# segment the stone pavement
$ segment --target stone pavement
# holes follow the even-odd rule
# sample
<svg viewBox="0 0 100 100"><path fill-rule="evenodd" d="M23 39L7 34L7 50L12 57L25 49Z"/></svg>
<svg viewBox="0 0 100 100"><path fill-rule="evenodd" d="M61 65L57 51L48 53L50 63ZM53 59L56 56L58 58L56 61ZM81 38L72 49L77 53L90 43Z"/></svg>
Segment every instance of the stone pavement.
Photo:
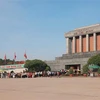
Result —
<svg viewBox="0 0 100 100"><path fill-rule="evenodd" d="M0 100L100 100L100 78L94 78L86 77L88 78L82 77L83 78L77 77L68 77L66 78L38 78L16 79L0 79Z"/></svg>

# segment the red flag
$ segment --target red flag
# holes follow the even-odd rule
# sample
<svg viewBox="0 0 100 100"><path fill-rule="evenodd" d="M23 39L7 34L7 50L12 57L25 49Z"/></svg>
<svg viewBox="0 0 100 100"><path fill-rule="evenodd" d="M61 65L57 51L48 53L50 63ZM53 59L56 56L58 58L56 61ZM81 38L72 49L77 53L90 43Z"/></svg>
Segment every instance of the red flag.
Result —
<svg viewBox="0 0 100 100"><path fill-rule="evenodd" d="M25 52L24 56L27 60L27 56Z"/></svg>
<svg viewBox="0 0 100 100"><path fill-rule="evenodd" d="M16 53L14 53L14 61L16 58Z"/></svg>
<svg viewBox="0 0 100 100"><path fill-rule="evenodd" d="M6 55L5 53L4 59L6 62Z"/></svg>

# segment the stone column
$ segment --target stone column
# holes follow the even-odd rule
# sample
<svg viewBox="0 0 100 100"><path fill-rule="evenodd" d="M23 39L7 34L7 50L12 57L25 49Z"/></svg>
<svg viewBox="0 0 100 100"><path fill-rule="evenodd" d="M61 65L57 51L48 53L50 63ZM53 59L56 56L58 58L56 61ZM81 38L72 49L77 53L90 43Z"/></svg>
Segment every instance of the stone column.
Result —
<svg viewBox="0 0 100 100"><path fill-rule="evenodd" d="M69 52L69 38L66 38L66 43L67 55Z"/></svg>
<svg viewBox="0 0 100 100"><path fill-rule="evenodd" d="M89 36L90 35L86 34L86 52L90 51L89 50Z"/></svg>
<svg viewBox="0 0 100 100"><path fill-rule="evenodd" d="M75 53L75 37L73 37L73 53Z"/></svg>
<svg viewBox="0 0 100 100"><path fill-rule="evenodd" d="M79 39L80 46L79 44L79 47L81 53L82 51L82 36L80 34Z"/></svg>
<svg viewBox="0 0 100 100"><path fill-rule="evenodd" d="M93 38L94 42L93 40L94 44L94 51L96 51L96 33L93 33Z"/></svg>

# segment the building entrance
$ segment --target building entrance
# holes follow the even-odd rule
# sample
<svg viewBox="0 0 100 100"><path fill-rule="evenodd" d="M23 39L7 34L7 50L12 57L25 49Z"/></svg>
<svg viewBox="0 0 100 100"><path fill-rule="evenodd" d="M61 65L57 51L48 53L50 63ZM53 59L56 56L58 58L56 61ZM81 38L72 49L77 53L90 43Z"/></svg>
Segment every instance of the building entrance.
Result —
<svg viewBox="0 0 100 100"><path fill-rule="evenodd" d="M80 72L81 70L81 65L79 64L75 64L77 65L65 65L65 69L68 70L71 68L73 68L73 70L75 74L80 73L82 72Z"/></svg>

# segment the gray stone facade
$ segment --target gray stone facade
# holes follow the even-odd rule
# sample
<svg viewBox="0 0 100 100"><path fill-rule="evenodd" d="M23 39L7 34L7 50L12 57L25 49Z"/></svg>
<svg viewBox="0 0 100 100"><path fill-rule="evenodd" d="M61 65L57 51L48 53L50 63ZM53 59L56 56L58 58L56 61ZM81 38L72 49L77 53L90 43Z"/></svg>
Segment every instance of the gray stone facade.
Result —
<svg viewBox="0 0 100 100"><path fill-rule="evenodd" d="M87 62L89 58L95 55L100 53L100 51L95 51L97 52L90 52L82 53L68 54L63 54L62 57L56 57L54 61L45 61L51 68L52 71L58 71L62 69L65 69L65 66L68 65L74 65L79 64L81 68L82 70L82 68Z"/></svg>

